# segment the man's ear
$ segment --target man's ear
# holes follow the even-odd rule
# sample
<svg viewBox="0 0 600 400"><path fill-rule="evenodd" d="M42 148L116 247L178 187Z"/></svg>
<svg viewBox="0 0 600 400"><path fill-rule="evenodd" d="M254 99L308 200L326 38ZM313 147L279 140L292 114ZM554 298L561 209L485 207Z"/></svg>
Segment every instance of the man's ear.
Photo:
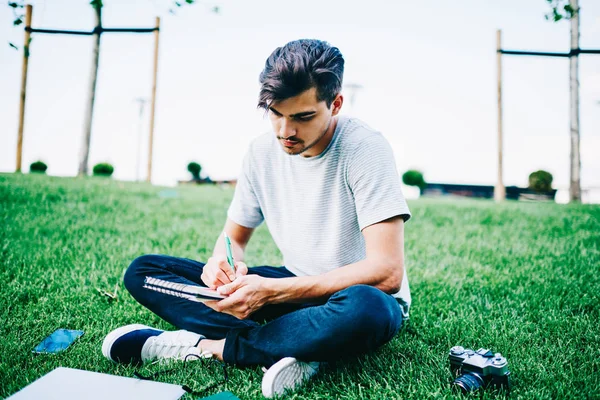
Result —
<svg viewBox="0 0 600 400"><path fill-rule="evenodd" d="M338 94L332 103L332 116L333 116L337 115L340 111L342 107L343 103L343 96L342 94Z"/></svg>

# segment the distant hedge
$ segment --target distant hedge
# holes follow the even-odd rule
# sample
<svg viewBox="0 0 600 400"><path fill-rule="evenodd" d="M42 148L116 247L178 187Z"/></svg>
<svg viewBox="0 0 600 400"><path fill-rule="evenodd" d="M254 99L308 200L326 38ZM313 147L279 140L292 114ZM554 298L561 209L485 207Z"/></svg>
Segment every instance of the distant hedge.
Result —
<svg viewBox="0 0 600 400"><path fill-rule="evenodd" d="M114 168L111 164L107 163L97 163L93 168L93 175L98 176L104 176L109 177L113 174L114 170Z"/></svg>
<svg viewBox="0 0 600 400"><path fill-rule="evenodd" d="M529 188L537 192L548 192L552 190L552 186L553 176L549 172L542 170L537 171L533 172L529 175Z"/></svg>
<svg viewBox="0 0 600 400"><path fill-rule="evenodd" d="M40 161L36 161L30 164L30 173L45 173L48 167L44 162Z"/></svg>
<svg viewBox="0 0 600 400"><path fill-rule="evenodd" d="M191 173L194 180L200 180L200 173L202 169L201 165L198 163L194 162L190 162L187 167L187 170Z"/></svg>
<svg viewBox="0 0 600 400"><path fill-rule="evenodd" d="M411 186L416 186L422 191L427 185L421 172L417 170L407 170L402 176L402 180L404 184Z"/></svg>

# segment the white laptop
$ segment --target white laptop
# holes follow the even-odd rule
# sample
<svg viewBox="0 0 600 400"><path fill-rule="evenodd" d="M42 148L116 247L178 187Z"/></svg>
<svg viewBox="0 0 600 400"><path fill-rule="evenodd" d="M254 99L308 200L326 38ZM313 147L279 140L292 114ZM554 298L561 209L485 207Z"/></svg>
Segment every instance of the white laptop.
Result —
<svg viewBox="0 0 600 400"><path fill-rule="evenodd" d="M185 392L181 386L177 385L112 375L70 368L59 367L38 379L10 397L6 400L46 399L51 400L80 399L95 400L130 400L134 399L155 400L178 400Z"/></svg>

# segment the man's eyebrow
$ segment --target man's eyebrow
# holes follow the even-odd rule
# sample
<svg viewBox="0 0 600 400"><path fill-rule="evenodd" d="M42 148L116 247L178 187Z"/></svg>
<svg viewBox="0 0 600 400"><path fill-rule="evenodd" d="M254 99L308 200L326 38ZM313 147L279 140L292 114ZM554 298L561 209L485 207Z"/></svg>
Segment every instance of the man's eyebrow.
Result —
<svg viewBox="0 0 600 400"><path fill-rule="evenodd" d="M316 114L316 111L304 111L306 112L301 112L294 114L290 115L291 118L298 118L307 116L311 115ZM278 115L284 115L275 109L272 107L268 108L273 112Z"/></svg>

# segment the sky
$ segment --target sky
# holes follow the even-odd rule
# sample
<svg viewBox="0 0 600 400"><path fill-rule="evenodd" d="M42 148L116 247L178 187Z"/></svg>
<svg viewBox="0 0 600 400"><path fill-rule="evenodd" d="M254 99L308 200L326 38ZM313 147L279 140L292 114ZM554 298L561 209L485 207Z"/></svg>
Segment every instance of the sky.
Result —
<svg viewBox="0 0 600 400"><path fill-rule="evenodd" d="M358 117L383 134L393 147L399 172L420 169L428 182L494 184L497 172L496 29L501 29L504 49L569 52L569 22L550 23L543 18L549 10L546 0L385 1L306 0L301 2L261 0L228 0L200 1L169 14L170 0L104 0L103 23L105 27L153 27L156 15L161 17L160 47L152 183L169 186L190 178L186 168L190 161L200 162L203 174L218 180L236 178L250 140L270 130L269 120L256 107L259 74L272 50L298 38L319 38L341 49L346 61L344 83L361 85L351 106L348 89L342 114ZM566 197L569 179L569 68L567 59L503 56L504 184L526 186L528 175L539 168L552 172L560 200ZM92 37L33 34L29 67L23 154L24 171L35 160L47 162L50 175L73 176L77 174L92 61ZM153 34L106 34L102 36L97 92L89 163L110 162L115 166L115 179L132 180L146 178L150 107L146 106L141 120L138 99L151 97L153 48ZM23 30L12 26L12 11L3 3L0 7L0 172L12 172L15 168L22 53L9 47L8 41L22 47ZM580 57L580 121L583 188L600 188L600 55L584 55ZM87 0L33 0L33 27L90 31L94 26L94 13ZM600 49L600 1L581 0L581 48ZM211 12L218 5L220 13Z"/></svg>

